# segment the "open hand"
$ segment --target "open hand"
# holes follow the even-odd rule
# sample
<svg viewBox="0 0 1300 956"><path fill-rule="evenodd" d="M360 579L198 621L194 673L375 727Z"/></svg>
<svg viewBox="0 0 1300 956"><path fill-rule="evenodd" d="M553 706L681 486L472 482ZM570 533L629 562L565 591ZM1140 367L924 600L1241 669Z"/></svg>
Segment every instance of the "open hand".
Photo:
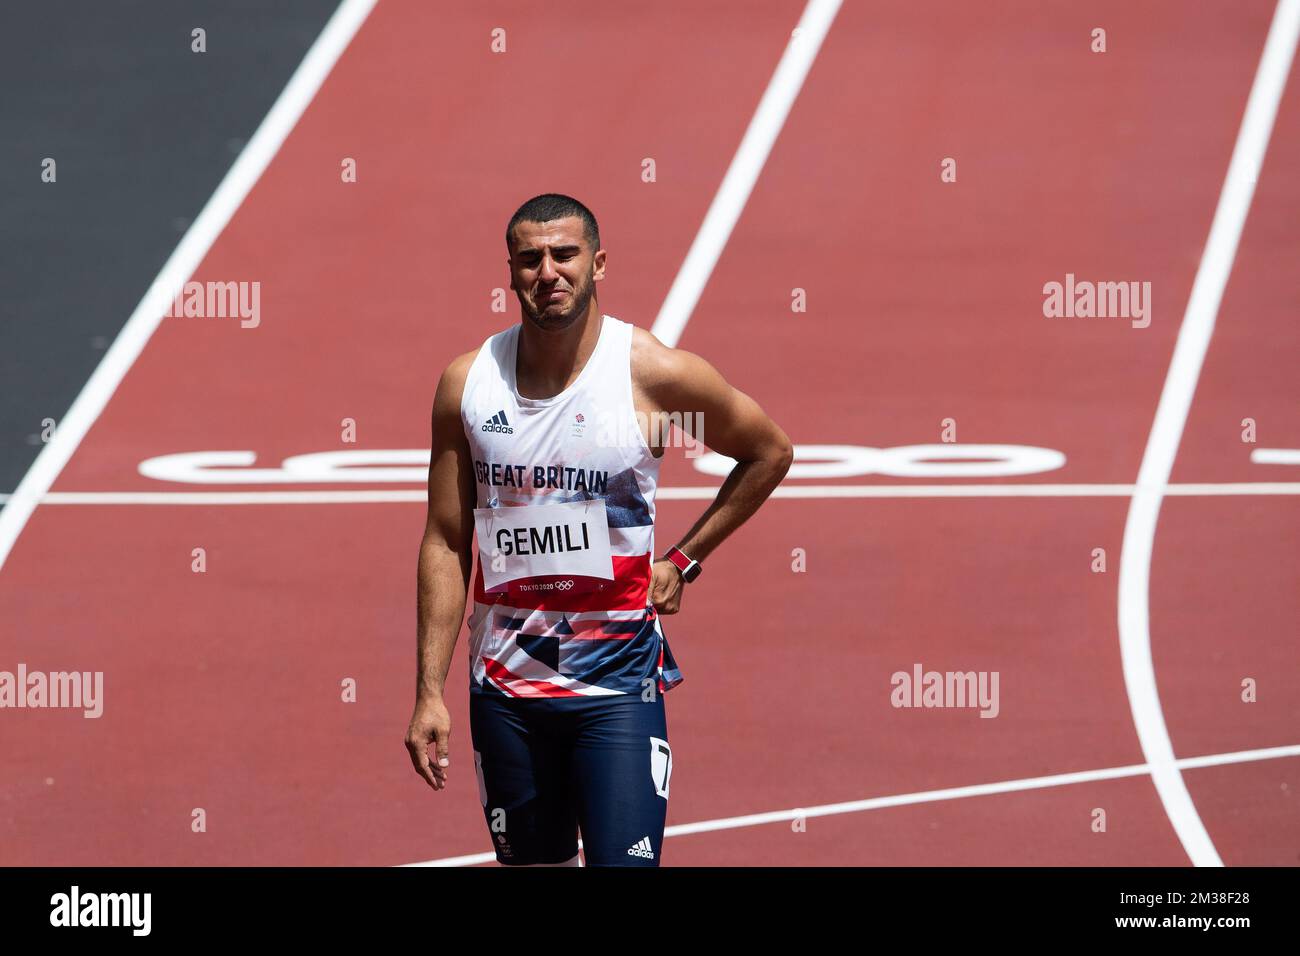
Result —
<svg viewBox="0 0 1300 956"><path fill-rule="evenodd" d="M449 765L449 741L451 725L450 715L442 699L422 699L417 701L414 713L407 731L405 742L415 770L437 791L447 787L447 769ZM429 753L429 745L436 742L435 757L431 761Z"/></svg>

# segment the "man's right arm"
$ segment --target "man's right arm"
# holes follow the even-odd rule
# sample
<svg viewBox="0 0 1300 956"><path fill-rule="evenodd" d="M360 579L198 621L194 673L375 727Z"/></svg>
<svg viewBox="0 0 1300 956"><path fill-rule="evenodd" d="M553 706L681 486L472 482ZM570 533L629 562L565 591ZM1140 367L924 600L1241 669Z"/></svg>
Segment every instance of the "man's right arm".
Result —
<svg viewBox="0 0 1300 956"><path fill-rule="evenodd" d="M416 771L436 790L446 787L449 758L450 717L443 699L444 684L464 616L471 573L476 496L470 450L459 410L466 377L475 353L468 353L454 360L445 370L436 389L431 423L431 449L426 526L420 548L417 587L417 644L418 660L415 710L405 740ZM428 753L429 743L436 743L436 759L431 761Z"/></svg>

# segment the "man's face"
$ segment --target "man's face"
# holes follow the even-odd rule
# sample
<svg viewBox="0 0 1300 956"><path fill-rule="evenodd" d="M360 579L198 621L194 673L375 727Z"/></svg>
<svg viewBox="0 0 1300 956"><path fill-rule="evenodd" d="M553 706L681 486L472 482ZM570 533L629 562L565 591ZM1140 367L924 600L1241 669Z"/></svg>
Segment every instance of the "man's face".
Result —
<svg viewBox="0 0 1300 956"><path fill-rule="evenodd" d="M524 315L537 326L548 331L565 329L585 314L594 292L594 282L603 279L606 253L602 250L592 250L584 236L582 220L576 216L543 222L519 222L514 229L514 249L509 262L511 270L511 287L517 293Z"/></svg>

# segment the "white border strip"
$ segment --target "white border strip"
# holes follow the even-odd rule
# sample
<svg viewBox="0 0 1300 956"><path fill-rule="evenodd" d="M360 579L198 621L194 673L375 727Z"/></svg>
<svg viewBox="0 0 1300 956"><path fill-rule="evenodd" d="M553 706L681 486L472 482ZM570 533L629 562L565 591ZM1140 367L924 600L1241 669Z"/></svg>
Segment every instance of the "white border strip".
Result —
<svg viewBox="0 0 1300 956"><path fill-rule="evenodd" d="M377 0L343 0L234 164L176 248L61 421L57 422L54 437L46 444L0 513L0 569L6 560L22 530L100 414L162 320L175 290L191 277L274 156L373 7Z"/></svg>
<svg viewBox="0 0 1300 956"><path fill-rule="evenodd" d="M358 490L295 490L203 492L48 492L37 503L44 505L277 505L302 504L411 503L427 504L427 490L362 489ZM791 499L906 498L1128 497L1135 494L1136 484L1042 484L988 485L801 485L779 486L770 497ZM1191 483L1166 485L1163 495L1182 497L1258 495L1300 495L1300 482L1240 482L1236 483ZM657 489L656 500L713 500L721 486L681 486ZM0 494L0 506L13 496Z"/></svg>
<svg viewBox="0 0 1300 956"><path fill-rule="evenodd" d="M897 795L709 820L665 827L665 838L707 832L781 823L797 819L860 812L899 806L985 796L1139 776L1152 772L1148 764L1133 765L1075 772ZM1300 744L1279 747L1215 754L1177 760L1177 765L1186 770L1222 765L1300 756ZM436 866L448 867L476 865L496 861L495 853L486 852L403 865L415 867Z"/></svg>
<svg viewBox="0 0 1300 956"><path fill-rule="evenodd" d="M747 201L841 4L841 0L810 0L772 77L689 251L651 329L652 333L669 348L676 346Z"/></svg>
<svg viewBox="0 0 1300 956"><path fill-rule="evenodd" d="M1150 567L1159 512L1215 323L1216 316L1231 270L1300 32L1300 0L1279 0L1256 74L1208 238L1189 299L1141 465L1124 532L1118 588L1118 624L1125 683L1140 743L1164 808L1186 852L1195 866L1222 866L1222 862L1200 818L1179 771L1159 699L1150 643L1149 604Z"/></svg>

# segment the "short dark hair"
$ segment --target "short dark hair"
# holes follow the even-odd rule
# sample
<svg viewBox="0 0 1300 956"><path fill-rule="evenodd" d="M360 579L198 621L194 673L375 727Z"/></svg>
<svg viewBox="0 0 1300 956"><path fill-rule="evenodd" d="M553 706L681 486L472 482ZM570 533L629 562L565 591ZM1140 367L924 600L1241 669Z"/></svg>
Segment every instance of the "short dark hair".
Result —
<svg viewBox="0 0 1300 956"><path fill-rule="evenodd" d="M582 220L584 228L584 237L594 252L600 248L599 230L595 217L587 207L572 197L560 194L541 194L527 201L516 211L509 222L506 232L506 241L508 249L513 252L513 229L520 222L546 222L558 219L576 216Z"/></svg>

